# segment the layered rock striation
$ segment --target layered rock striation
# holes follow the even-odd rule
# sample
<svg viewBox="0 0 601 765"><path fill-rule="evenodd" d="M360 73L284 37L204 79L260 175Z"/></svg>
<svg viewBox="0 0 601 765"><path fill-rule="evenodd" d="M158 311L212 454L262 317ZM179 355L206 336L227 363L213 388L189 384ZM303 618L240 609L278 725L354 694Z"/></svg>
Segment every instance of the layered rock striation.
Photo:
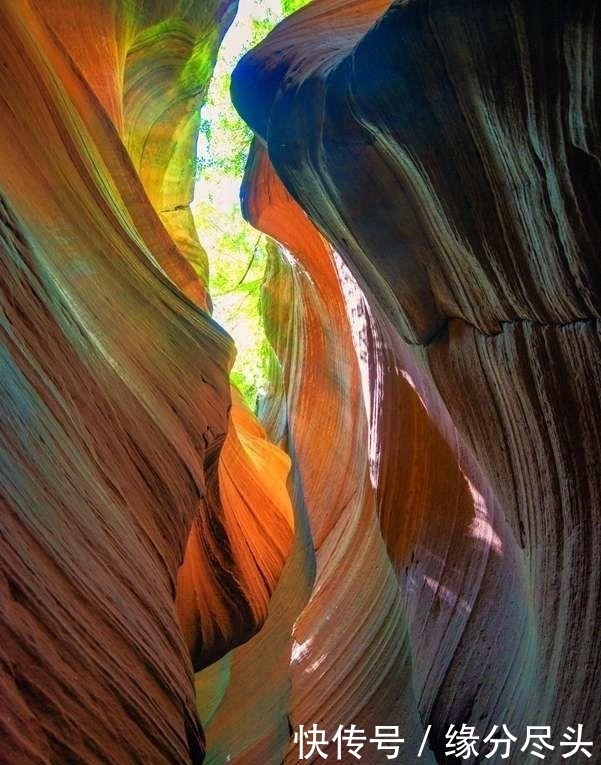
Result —
<svg viewBox="0 0 601 765"><path fill-rule="evenodd" d="M410 710L413 699L437 760L444 763L449 724L474 726L481 736L503 722L522 742L527 726L548 725L556 733L554 761L561 757L557 742L568 726L583 723L589 741L599 735L599 714L593 701L599 694L599 414L599 233L600 174L598 16L595 3L498 2L494 3L400 2L389 4L316 1L288 19L238 65L233 78L233 100L258 137L254 170L244 189L248 219L286 243L296 255L296 268L323 290L325 265L338 270L338 293L351 303L346 333L352 335L364 381L368 432L345 442L357 458L368 453L374 506L395 574L404 628L396 627L394 646L385 646L383 620L378 647L357 635L356 654L346 647L348 610L336 610L340 642L313 642L310 655L293 663L293 723L322 722L332 735L338 724L371 727L373 711L384 724L390 687ZM332 573L332 558L319 559L322 510L307 503L318 546L315 594L294 628L299 636ZM338 587L363 565L362 585L375 577L374 555L364 560L357 551L338 561ZM349 615L356 626L385 603L359 587ZM350 407L349 375L338 376L327 405L342 418ZM284 212L270 186L276 176L308 218ZM407 675L373 682L375 667L402 666L394 651L405 645ZM298 388L311 392L309 373L287 383L293 402L288 421L298 423ZM311 254L301 231L313 225L331 245ZM297 343L290 341L279 350L284 370L296 369ZM341 702L340 681L350 674L356 705ZM294 243L272 229L271 215L299 234ZM393 715L411 738L415 716ZM335 338L326 318L316 332ZM291 289L271 280L282 301ZM410 745L398 761L416 761ZM335 663L337 651L345 658L347 674ZM510 761L526 756L515 746ZM319 671L311 663L323 652ZM348 473L336 477L347 486Z"/></svg>
<svg viewBox="0 0 601 765"><path fill-rule="evenodd" d="M273 239L262 299L266 330L275 353L273 390L257 421L227 382L234 351L228 335L211 319L207 256L197 238L190 213L198 116L221 38L235 11L233 2L89 3L21 0L0 6L0 761L1 765L264 763L298 762L300 726L321 728L336 759L335 731L355 725L370 738L377 726L398 726L403 741L391 762L449 762L449 725L473 727L479 737L472 762L502 761L481 739L502 723L520 740L504 762L521 763L527 726L550 726L554 736L547 762L563 762L559 739L580 722L599 753L600 452L599 224L601 193L598 10L594 2L316 0L289 18L241 61L233 75L233 100L256 134L242 189L243 214ZM375 764L388 754L365 740L360 759ZM344 746L336 761L357 762Z"/></svg>
<svg viewBox="0 0 601 765"><path fill-rule="evenodd" d="M0 762L10 765L37 763L201 763L206 745L197 713L193 673L253 634L265 620L268 601L292 544L292 511L286 488L289 458L269 443L254 417L232 401L227 374L233 358L232 340L209 316L205 255L195 235L188 206L193 187L198 108L206 90L219 42L235 11L232 3L85 3L25 2L5 3L0 10L0 329L2 353L0 377L0 591Z"/></svg>

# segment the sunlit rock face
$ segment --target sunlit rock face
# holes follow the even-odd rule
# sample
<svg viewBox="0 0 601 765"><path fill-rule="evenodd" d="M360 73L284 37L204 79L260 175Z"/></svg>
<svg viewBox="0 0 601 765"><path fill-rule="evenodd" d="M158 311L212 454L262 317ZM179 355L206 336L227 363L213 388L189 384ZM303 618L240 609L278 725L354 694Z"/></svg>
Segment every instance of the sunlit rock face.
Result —
<svg viewBox="0 0 601 765"><path fill-rule="evenodd" d="M599 329L601 182L599 119L599 19L595 2L393 3L318 0L284 22L237 66L233 79L234 103L259 137L242 191L246 216L289 248L287 257L273 258L265 296L266 323L282 365L282 396L266 414L273 432L294 456L295 505L305 524L304 542L297 529L297 548L315 550L313 590L293 629L289 715L294 727L318 722L332 736L339 725L399 724L407 742L397 761L413 764L426 725L435 759L445 761L445 736L450 724L474 726L481 738L502 722L523 742L526 726L550 725L556 749L547 759L562 761L558 743L567 727L583 722L587 741L600 738L600 583L600 344ZM526 755L515 745L507 762L522 762ZM478 761L502 761L484 756L490 749L480 742ZM361 753L365 762L381 761L373 750ZM298 746L290 746L286 761L296 762Z"/></svg>
<svg viewBox="0 0 601 765"><path fill-rule="evenodd" d="M599 231L601 188L599 153L599 26L595 3L316 1L286 21L237 68L234 99L257 136L242 189L243 214L274 238L262 301L267 332L280 363L259 423L227 383L233 350L227 334L210 318L206 257L190 218L198 112L234 2L60 3L54 0L0 3L0 765L249 763L260 765L298 762L292 731L315 723L330 740L339 727L397 726L404 740L392 762L444 762L448 726L472 725L481 737L502 723L522 742L527 725L551 726L556 747L546 761L562 762L558 741L568 725L584 724L584 738L599 743L599 500L600 464ZM388 755L366 741L360 760L376 765ZM329 761L358 762L346 748L329 744ZM473 761L500 762L480 741ZM506 763L530 759L515 745Z"/></svg>
<svg viewBox="0 0 601 765"><path fill-rule="evenodd" d="M195 236L188 207L192 191L198 106L205 92L220 39L235 10L231 2L68 3L23 1L0 6L0 703L0 763L8 765L80 763L199 764L206 748L197 713L193 673L254 634L266 618L268 601L292 545L292 510L286 487L290 458L270 443L252 415L229 393L228 372L234 355L230 338L209 316L205 256Z"/></svg>

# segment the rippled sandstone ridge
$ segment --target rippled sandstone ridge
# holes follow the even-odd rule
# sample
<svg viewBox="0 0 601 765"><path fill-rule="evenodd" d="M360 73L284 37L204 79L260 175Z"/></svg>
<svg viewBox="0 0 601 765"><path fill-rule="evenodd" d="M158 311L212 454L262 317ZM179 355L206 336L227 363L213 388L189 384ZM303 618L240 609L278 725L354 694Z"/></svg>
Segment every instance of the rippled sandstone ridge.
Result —
<svg viewBox="0 0 601 765"><path fill-rule="evenodd" d="M274 239L262 299L266 329L279 361L260 424L228 385L233 343L210 317L207 261L190 216L198 114L222 35L233 17L235 2L58 2L54 0L11 0L0 5L0 429L0 761L1 765L265 763L298 762L292 731L316 723L331 739L338 726L398 725L405 740L394 761L413 765L426 730L430 736L419 761L444 763L448 726L472 725L481 737L501 723L522 740L527 726L550 725L556 746L545 761L563 762L558 741L567 727L582 723L597 762L601 745L600 385L601 195L599 64L601 27L597 2L316 0L286 20L239 64L233 75L233 101L256 135L242 188L243 214ZM360 760L376 765L387 755L366 745ZM505 762L522 763L527 756L515 745ZM478 743L478 762L501 762Z"/></svg>

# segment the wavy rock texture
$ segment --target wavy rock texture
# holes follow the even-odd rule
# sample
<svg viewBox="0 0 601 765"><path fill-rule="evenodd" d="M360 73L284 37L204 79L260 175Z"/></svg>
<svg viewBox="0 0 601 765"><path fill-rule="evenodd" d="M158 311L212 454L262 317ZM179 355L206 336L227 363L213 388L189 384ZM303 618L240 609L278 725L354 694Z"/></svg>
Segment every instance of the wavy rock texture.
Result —
<svg viewBox="0 0 601 765"><path fill-rule="evenodd" d="M198 105L205 91L220 38L234 11L229 3L81 4L18 2L0 7L0 178L1 360L0 631L0 762L12 765L35 763L201 763L205 742L196 712L193 672L250 637L266 618L267 603L292 545L292 509L286 489L289 457L268 442L252 415L231 399L227 375L232 359L232 342L207 314L206 264L189 216Z"/></svg>
<svg viewBox="0 0 601 765"><path fill-rule="evenodd" d="M317 0L284 22L237 67L232 84L237 105L257 135L243 186L243 214L274 238L263 297L266 327L276 355L273 392L258 422L228 387L232 342L210 317L206 257L189 217L198 111L233 2L65 3L25 0L0 6L0 331L2 338L0 385L0 763L10 765L81 763L293 763L299 759L291 730L315 723L331 738L338 726L398 725L405 741L394 761L414 765L426 729L430 737L419 762L443 762L448 725L473 725L482 737L496 723L523 737L527 725L550 725L558 739L568 725L584 723L586 740L599 739L599 489L600 471L599 224L599 22L595 3ZM387 754L366 743L361 761L379 764ZM480 743L478 762L497 762ZM508 762L522 763L525 755L515 746ZM358 761L344 749L339 762ZM546 760L562 762L559 747Z"/></svg>
<svg viewBox="0 0 601 765"><path fill-rule="evenodd" d="M294 253L293 264L273 267L270 323L282 366L288 418L288 449L299 458L296 469L310 487L320 480L300 451L304 435L314 427L329 437L311 442L318 468L342 455L352 470L330 471L328 508L346 525L341 537L316 496L305 500L317 557L315 589L294 627L291 715L294 725L316 722L328 729L353 722L367 728L397 704L394 717L409 738L419 736L413 702L439 762L445 761L445 733L451 723L473 725L482 736L502 721L519 737L528 725L550 725L558 740L567 726L582 721L589 740L599 737L599 584L600 405L598 220L601 183L599 120L599 26L595 3L500 2L496 3L401 2L388 4L318 0L284 22L237 66L233 81L234 101L267 150L258 147L245 192L248 219L280 240ZM357 547L352 537L362 514L353 503L376 515L396 579L370 591L383 569L364 528ZM273 173L333 247L310 248L309 221L284 206ZM329 314L308 331L305 319L321 291ZM341 421L354 412L338 449L324 418ZM363 375L369 427L360 426L358 369ZM331 353L321 357L312 344L332 340ZM355 365L345 351L351 332L358 353ZM350 322L335 308L344 293ZM398 761L416 762L410 744ZM359 492L346 501L338 486ZM364 485L354 483L362 471L372 479ZM345 602L345 587L353 587L355 598ZM353 371L335 369L343 358ZM512 763L525 756L514 746ZM327 269L339 274L327 286ZM547 759L561 761L558 747ZM323 372L331 385L314 379Z"/></svg>

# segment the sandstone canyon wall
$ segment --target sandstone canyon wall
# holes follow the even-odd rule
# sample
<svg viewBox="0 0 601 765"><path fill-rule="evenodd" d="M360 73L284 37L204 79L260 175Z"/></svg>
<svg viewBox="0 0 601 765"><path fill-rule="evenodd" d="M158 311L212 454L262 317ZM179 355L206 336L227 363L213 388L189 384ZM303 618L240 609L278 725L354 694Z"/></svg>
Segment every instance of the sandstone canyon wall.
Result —
<svg viewBox="0 0 601 765"><path fill-rule="evenodd" d="M207 313L206 258L196 238L188 206L191 197L199 103L205 93L219 41L235 10L230 3L82 3L71 6L47 1L6 3L0 8L0 131L2 335L1 578L0 762L5 763L201 763L205 743L196 712L192 673L248 638L265 619L267 603L292 543L292 513L285 483L289 468L288 456L267 442L261 426L230 397L228 371L232 358L232 341Z"/></svg>
<svg viewBox="0 0 601 765"><path fill-rule="evenodd" d="M282 212L275 232L270 217L278 202L266 188L276 175L331 246L329 260L338 265L343 292L354 282L362 297L354 305L359 363L368 379L369 450L376 511L400 589L411 657L411 683L421 722L433 725L430 740L440 762L445 761L445 733L453 722L487 731L502 721L519 736L529 724L561 729L585 720L592 739L598 733L599 507L599 211L601 184L599 156L599 24L597 3L455 2L346 3L324 0L310 5L286 21L236 67L233 100L258 137L257 166L244 192L248 218L282 240ZM319 286L326 255L306 253L298 261ZM329 721L327 704L338 700L333 686L329 700L313 699L310 717ZM302 696L292 708L296 722L308 719ZM341 384L333 404L346 410L349 395ZM354 677L357 681L370 650L366 649ZM283 354L285 369L295 352L290 346ZM297 686L311 684L312 675L301 674ZM366 454L365 441L351 447ZM546 758L562 760L557 749ZM511 762L527 756L517 750Z"/></svg>
<svg viewBox="0 0 601 765"><path fill-rule="evenodd" d="M551 726L555 745L546 762L561 763L560 735L579 722L601 758L600 594L601 371L599 325L601 192L599 71L600 25L597 2L316 0L286 20L239 64L233 76L233 101L256 135L242 188L243 214L274 239L261 300L266 329L275 352L274 389L257 420L227 383L234 350L228 335L211 319L207 261L190 216L198 114L222 35L233 16L235 2L58 3L53 0L24 0L0 6L1 447L0 452L0 763L10 765L81 763L294 763L300 756L292 732L316 722L330 740L338 727L396 725L405 740L391 761L445 763L448 726L473 726L481 736L502 723L522 742L528 725ZM473 762L502 762L479 741ZM381 763L387 754L365 745L361 760ZM535 761L515 746L506 762Z"/></svg>

